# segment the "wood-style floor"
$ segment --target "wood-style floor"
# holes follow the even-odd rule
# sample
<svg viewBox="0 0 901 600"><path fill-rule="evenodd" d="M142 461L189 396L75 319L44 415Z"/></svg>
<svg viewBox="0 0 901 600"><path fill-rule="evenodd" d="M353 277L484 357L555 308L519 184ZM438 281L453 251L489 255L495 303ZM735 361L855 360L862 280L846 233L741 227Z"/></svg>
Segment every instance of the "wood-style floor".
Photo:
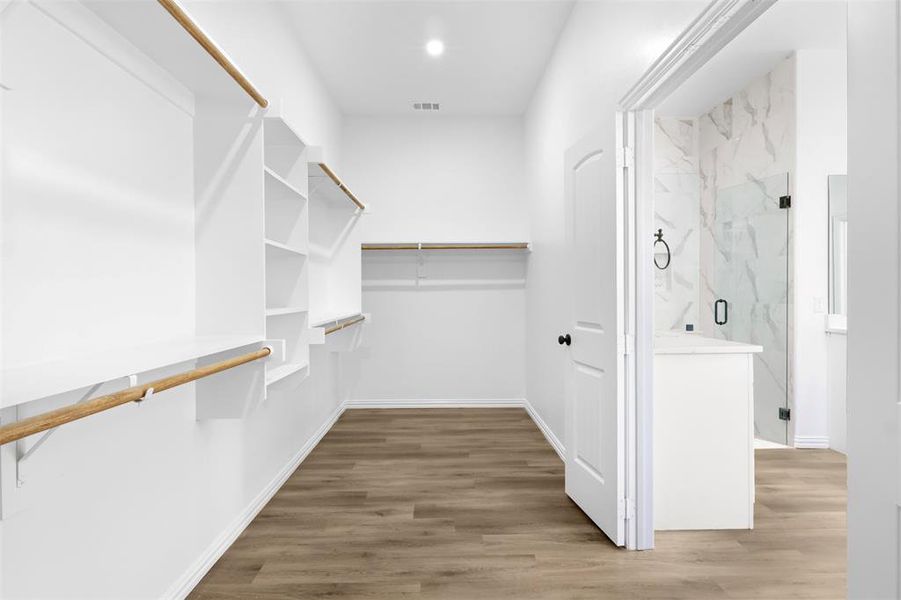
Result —
<svg viewBox="0 0 901 600"><path fill-rule="evenodd" d="M222 599L354 598L359 599L667 599L744 598L779 600L794 598L842 598L845 594L846 501L844 456L827 450L757 450L756 528L752 531L668 532L658 533L655 551L629 552L615 548L563 493L563 465L526 413L519 409L428 409L424 410L354 410L348 411L198 586L191 597L197 600Z"/></svg>

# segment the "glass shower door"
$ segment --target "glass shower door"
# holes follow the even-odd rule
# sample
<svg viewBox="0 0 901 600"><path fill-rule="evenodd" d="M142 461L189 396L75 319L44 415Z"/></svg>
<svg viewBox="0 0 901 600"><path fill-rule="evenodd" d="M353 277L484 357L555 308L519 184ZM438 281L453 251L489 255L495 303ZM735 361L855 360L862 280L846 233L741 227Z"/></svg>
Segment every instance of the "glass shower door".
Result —
<svg viewBox="0 0 901 600"><path fill-rule="evenodd" d="M717 190L714 225L714 269L711 283L716 301L713 306L716 338L759 345L764 349L754 358L754 405L755 437L782 444L787 444L788 423L780 409L787 409L789 400L788 311L789 261L789 208L780 208L780 199L788 195L788 173Z"/></svg>

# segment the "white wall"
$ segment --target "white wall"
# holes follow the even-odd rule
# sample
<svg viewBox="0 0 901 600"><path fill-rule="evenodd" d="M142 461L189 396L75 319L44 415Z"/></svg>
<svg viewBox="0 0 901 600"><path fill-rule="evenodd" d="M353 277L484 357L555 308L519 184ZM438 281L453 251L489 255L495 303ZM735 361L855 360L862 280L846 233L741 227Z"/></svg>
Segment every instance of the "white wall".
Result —
<svg viewBox="0 0 901 600"><path fill-rule="evenodd" d="M283 4L275 2L210 2L203 0L186 0L184 6L209 35L219 44L270 102L273 109L280 110L295 126L308 145L322 146L326 161L340 172L341 162L341 138L342 115L306 54L292 25L292 20Z"/></svg>
<svg viewBox="0 0 901 600"><path fill-rule="evenodd" d="M850 1L848 7L848 229L849 244L848 351L848 538L849 550L848 573L849 598L865 600L899 597L899 524L898 515L899 461L898 403L899 399L899 306L901 286L901 260L899 222L899 70L898 50L899 36L899 2L895 1Z"/></svg>
<svg viewBox="0 0 901 600"><path fill-rule="evenodd" d="M348 359L344 372L349 395L356 400L388 400L521 401L525 394L525 269L528 254L521 252L473 251L409 252L364 252L363 265L363 310L373 315L366 327L364 347ZM417 115L403 118L346 118L343 141L346 179L370 205L372 213L364 218L362 237L365 242L430 242L529 241L524 188L522 123L520 118L481 118Z"/></svg>
<svg viewBox="0 0 901 600"><path fill-rule="evenodd" d="M848 118L847 105L847 59L845 50L803 50L796 52L796 152L793 188L793 239L794 260L793 281L794 291L793 318L794 350L792 354L793 396L792 420L795 445L799 447L829 447L829 406L827 390L827 335L825 331L825 316L828 306L828 175L847 173Z"/></svg>
<svg viewBox="0 0 901 600"><path fill-rule="evenodd" d="M349 398L361 401L434 401L502 403L521 402L525 395L525 306L524 285L496 288L489 285L467 284L434 289L424 288L363 289L363 311L372 314L372 322L366 325L364 347L348 357L347 368L342 373L353 387L349 392ZM517 270L525 271L523 264Z"/></svg>
<svg viewBox="0 0 901 600"><path fill-rule="evenodd" d="M527 394L529 402L558 438L564 440L564 376L565 354L556 343L557 336L565 331L570 323L567 293L563 196L564 152L593 128L601 127L612 151L615 143L614 116L618 101L651 63L700 11L706 2L681 2L581 2L576 5L527 111L525 119L525 138L528 197L534 251L530 259L527 292Z"/></svg>
<svg viewBox="0 0 901 600"><path fill-rule="evenodd" d="M826 393L828 400L828 424L829 448L847 455L847 333L830 332L826 334L827 358L826 379Z"/></svg>
<svg viewBox="0 0 901 600"><path fill-rule="evenodd" d="M5 355L4 368L66 358L77 352L96 352L109 345L110 338L126 334L133 345L194 333L194 265L190 257L194 248L193 119L166 97L190 95L146 60L127 64L140 74L136 77L69 32L36 4L11 5L3 16L3 82L18 93L4 92L4 185L1 221L3 232L3 339L17 352ZM96 43L114 44L105 26L88 11L75 9L55 18L83 18L88 24L81 28ZM144 281L164 279L170 284L144 289ZM167 93L147 94L147 84ZM43 103L53 97L62 111ZM98 99L96 87L109 91ZM130 207L123 206L123 197L131 197ZM46 39L46 44L34 44L36 38ZM80 301L88 294L95 296L88 302Z"/></svg>
<svg viewBox="0 0 901 600"><path fill-rule="evenodd" d="M192 576L214 559L259 500L336 411L340 401L336 387L337 356L320 346L312 351L312 375L297 392L275 393L243 420L196 420L193 384L176 388L140 405L125 406L63 427L29 461L25 486L20 491L25 509L0 522L0 598L158 598L186 591ZM321 143L338 158L341 119L276 7L259 3L198 3L190 5L195 17L270 99L287 98L286 111L313 143ZM59 53L60 65L81 78L103 75L105 97L121 100L130 76L115 59L105 59L91 49L92 63L73 51ZM134 107L127 103L104 112L102 105L65 113L73 127L89 126L90 109L110 119L160 100L151 86L138 89ZM50 162L42 165L63 183L78 184L86 170L59 170ZM82 90L61 90L59 96L46 96L48 118L67 107L59 102ZM191 124L153 119L156 134L179 133ZM124 205L142 197L139 176L117 200ZM77 393L33 404L42 409L76 401ZM90 132L86 136L56 135L60 143L91 142ZM142 381L185 369L186 365L142 375ZM36 48L51 47L56 38L34 36ZM119 380L97 391L104 394L128 385ZM77 38L56 24L57 35L71 43ZM65 306L73 299L59 293L55 300ZM185 253L186 269L193 266L192 254ZM183 299L189 315L194 311L191 300ZM178 144L182 137L171 136L167 143ZM4 469L4 483L15 473ZM101 131L93 130L94 137L102 142ZM18 3L10 11L31 6ZM110 241L97 238L98 246Z"/></svg>
<svg viewBox="0 0 901 600"><path fill-rule="evenodd" d="M523 176L523 139L522 120L518 117L457 117L423 114L392 118L346 117L343 141L346 167L342 175L373 209L364 222L363 235L365 242L528 241L529 227Z"/></svg>

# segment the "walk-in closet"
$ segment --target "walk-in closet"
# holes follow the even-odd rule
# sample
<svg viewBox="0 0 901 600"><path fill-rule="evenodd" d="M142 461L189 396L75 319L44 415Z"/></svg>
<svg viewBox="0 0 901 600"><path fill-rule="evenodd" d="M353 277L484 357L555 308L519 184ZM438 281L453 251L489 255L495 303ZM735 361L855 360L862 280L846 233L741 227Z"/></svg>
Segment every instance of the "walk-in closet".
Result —
<svg viewBox="0 0 901 600"><path fill-rule="evenodd" d="M895 244L899 221L888 206L897 178L896 94L899 2L841 0L0 0L0 600L468 599L698 598L880 598L897 566L896 498L873 481L897 481L897 465L879 451L897 442L891 361L897 359L897 253L877 254L867 243ZM862 90L871 90L886 127L875 127ZM869 263L884 276L884 295L876 294ZM878 569L859 548L883 548Z"/></svg>

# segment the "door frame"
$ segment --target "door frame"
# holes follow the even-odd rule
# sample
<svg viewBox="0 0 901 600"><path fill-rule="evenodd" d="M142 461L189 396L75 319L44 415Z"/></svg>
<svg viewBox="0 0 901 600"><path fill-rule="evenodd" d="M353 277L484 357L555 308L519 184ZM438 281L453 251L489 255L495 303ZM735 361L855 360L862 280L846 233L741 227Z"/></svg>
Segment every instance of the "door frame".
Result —
<svg viewBox="0 0 901 600"><path fill-rule="evenodd" d="M652 244L654 225L654 111L669 95L778 0L712 0L704 9L646 71L620 101L617 113L617 146L619 155L617 191L627 213L624 255L626 259L626 332L634 334L634 348L626 356L626 493L634 502L634 511L626 525L627 548L641 550L654 548L653 491L653 401L654 283Z"/></svg>

